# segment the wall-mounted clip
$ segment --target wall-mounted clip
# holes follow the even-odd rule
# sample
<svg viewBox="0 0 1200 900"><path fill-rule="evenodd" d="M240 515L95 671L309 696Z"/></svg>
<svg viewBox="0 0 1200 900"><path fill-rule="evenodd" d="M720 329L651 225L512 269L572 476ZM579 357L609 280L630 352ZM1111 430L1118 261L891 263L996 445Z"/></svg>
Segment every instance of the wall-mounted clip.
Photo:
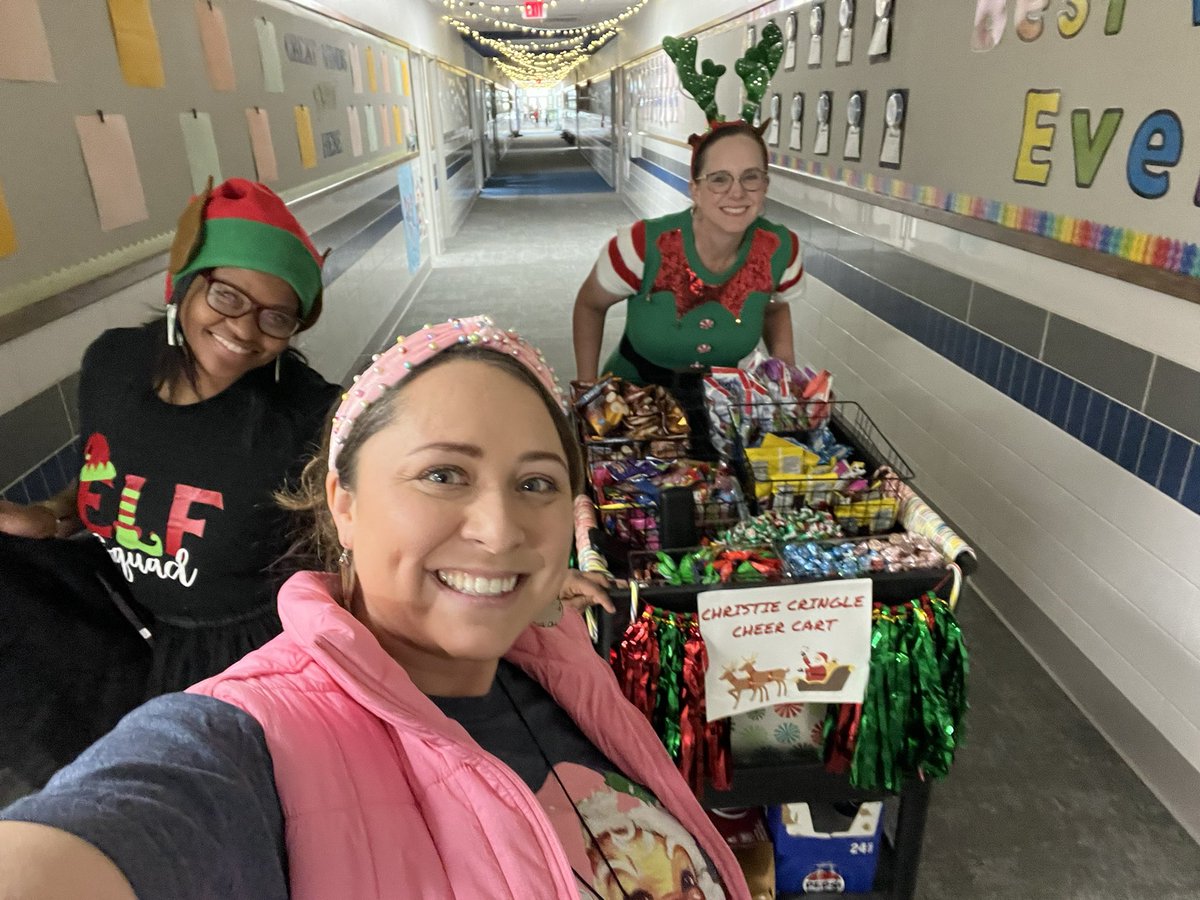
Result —
<svg viewBox="0 0 1200 900"><path fill-rule="evenodd" d="M102 124L105 122L105 117L103 112L101 109L97 109L96 112Z"/></svg>

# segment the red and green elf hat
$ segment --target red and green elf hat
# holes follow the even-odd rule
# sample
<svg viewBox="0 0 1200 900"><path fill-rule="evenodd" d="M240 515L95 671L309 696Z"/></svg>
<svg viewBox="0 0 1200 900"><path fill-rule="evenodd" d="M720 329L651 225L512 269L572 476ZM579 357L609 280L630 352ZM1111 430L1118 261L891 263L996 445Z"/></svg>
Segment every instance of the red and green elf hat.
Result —
<svg viewBox="0 0 1200 900"><path fill-rule="evenodd" d="M293 288L300 302L300 315L305 327L312 326L321 310L322 302L321 268L324 261L299 223L276 194L262 184L234 177L212 189L211 182L204 192L193 198L181 216L170 253L166 289L169 303L176 280L203 270L221 267L241 268L267 273L281 278Z"/></svg>

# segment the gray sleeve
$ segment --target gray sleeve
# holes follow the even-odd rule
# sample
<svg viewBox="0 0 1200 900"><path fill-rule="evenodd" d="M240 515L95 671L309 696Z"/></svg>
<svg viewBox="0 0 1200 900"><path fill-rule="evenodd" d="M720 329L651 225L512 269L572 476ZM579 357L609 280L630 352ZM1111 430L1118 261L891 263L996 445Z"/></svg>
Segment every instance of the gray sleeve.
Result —
<svg viewBox="0 0 1200 900"><path fill-rule="evenodd" d="M139 900L215 900L219 898L287 899L288 893L283 818L275 787L272 764L261 725L244 711L208 696L173 694L156 698L126 716L117 727L57 774L43 790L0 811L0 819L41 823L72 833L97 847L112 859L130 882Z"/></svg>

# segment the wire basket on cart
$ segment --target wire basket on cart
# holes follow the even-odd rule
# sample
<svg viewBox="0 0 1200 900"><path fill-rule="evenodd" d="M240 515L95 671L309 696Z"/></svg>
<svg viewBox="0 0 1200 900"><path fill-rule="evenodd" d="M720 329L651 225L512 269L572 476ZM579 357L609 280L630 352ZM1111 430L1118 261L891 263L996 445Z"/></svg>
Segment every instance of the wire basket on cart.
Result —
<svg viewBox="0 0 1200 900"><path fill-rule="evenodd" d="M912 469L857 402L835 400L812 404L798 404L781 415L780 404L768 402L747 405L745 415L750 427L743 425L733 432L734 465L742 481L749 508L756 514L804 507L831 512L846 535L882 534L894 529L900 505L901 486L913 480ZM803 427L788 428L789 423Z"/></svg>

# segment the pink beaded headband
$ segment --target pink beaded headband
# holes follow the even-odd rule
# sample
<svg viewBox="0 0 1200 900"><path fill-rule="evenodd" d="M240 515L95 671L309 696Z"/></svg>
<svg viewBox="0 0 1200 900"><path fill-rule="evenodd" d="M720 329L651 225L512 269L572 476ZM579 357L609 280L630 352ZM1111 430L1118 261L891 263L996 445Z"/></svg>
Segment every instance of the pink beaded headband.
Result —
<svg viewBox="0 0 1200 900"><path fill-rule="evenodd" d="M547 364L542 353L523 339L513 330L501 330L487 315L460 319L454 317L445 323L425 326L407 337L400 337L385 353L373 355L370 367L355 377L353 387L342 395L342 401L334 417L329 459L329 470L336 470L336 458L352 429L354 421L389 388L403 379L413 369L442 351L458 344L476 346L511 355L533 373L561 407L565 403L562 391L552 370Z"/></svg>

